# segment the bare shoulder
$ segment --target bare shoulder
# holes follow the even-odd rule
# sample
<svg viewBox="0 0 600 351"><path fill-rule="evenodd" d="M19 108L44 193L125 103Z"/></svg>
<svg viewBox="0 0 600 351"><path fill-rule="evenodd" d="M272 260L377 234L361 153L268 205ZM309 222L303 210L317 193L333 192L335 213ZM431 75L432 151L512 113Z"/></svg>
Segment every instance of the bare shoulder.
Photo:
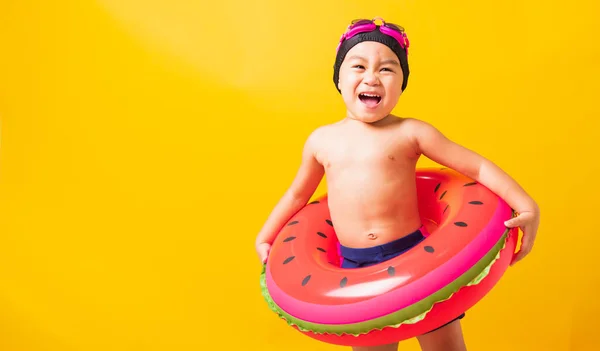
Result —
<svg viewBox="0 0 600 351"><path fill-rule="evenodd" d="M401 117L403 118L398 117L400 123L398 123L402 130L413 133L418 133L428 129L433 128L433 126L427 122L413 117Z"/></svg>
<svg viewBox="0 0 600 351"><path fill-rule="evenodd" d="M333 123L331 124L321 125L315 129L311 132L307 139L307 144L311 147L318 147L323 145L325 141L330 139L336 134L338 134L341 127L339 123Z"/></svg>
<svg viewBox="0 0 600 351"><path fill-rule="evenodd" d="M308 136L306 140L305 147L309 148L314 149L318 148L323 142L326 138L327 131L328 127L328 125L323 125L325 126L320 126L313 130Z"/></svg>
<svg viewBox="0 0 600 351"><path fill-rule="evenodd" d="M406 140L410 142L417 154L422 154L427 145L434 144L441 146L445 142L445 138L438 130L438 129L428 122L415 118L409 117L404 118L400 118L397 124L398 133Z"/></svg>
<svg viewBox="0 0 600 351"><path fill-rule="evenodd" d="M304 148L304 155L310 155L316 159L320 160L319 154L321 154L326 147L326 141L331 139L333 132L334 134L338 127L336 124L326 124L318 127L311 132L308 136L305 143Z"/></svg>
<svg viewBox="0 0 600 351"><path fill-rule="evenodd" d="M435 137L440 135L438 129L431 124L425 121L415 118L401 118L400 129L415 141L417 142L422 139L427 138Z"/></svg>

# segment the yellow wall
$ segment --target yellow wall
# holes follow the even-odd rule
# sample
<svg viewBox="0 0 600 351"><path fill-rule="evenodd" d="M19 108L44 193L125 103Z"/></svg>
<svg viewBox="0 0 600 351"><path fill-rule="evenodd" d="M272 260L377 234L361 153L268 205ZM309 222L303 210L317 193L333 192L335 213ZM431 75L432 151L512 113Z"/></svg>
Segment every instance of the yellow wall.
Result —
<svg viewBox="0 0 600 351"><path fill-rule="evenodd" d="M254 237L295 173L304 139L314 127L340 119L345 110L331 80L335 45L350 18L381 15L406 27L411 41L411 80L396 112L430 121L453 139L491 158L517 179L539 202L544 215L533 255L511 269L496 289L470 312L463 323L468 344L474 350L598 350L599 276L595 271L600 243L597 226L598 154L592 148L599 139L598 79L600 75L597 17L600 7L596 1L464 1L387 1L377 4L361 1L208 1L62 1L4 1L0 6L0 110L1 126L0 173L0 349L8 351L208 350L223 342L230 349L291 350L325 350L344 349L319 343L290 329L269 310L260 295L258 281L260 266L253 249ZM415 340L406 342L403 350L418 350Z"/></svg>

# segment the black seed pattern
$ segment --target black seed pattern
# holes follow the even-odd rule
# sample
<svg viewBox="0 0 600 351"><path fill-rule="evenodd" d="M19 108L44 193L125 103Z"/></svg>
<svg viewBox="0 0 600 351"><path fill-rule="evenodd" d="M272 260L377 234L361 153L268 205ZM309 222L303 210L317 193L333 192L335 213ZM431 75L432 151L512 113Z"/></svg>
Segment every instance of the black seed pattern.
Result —
<svg viewBox="0 0 600 351"><path fill-rule="evenodd" d="M441 183L438 183L435 188L434 191L434 193L438 191L438 190L441 185Z"/></svg>
<svg viewBox="0 0 600 351"><path fill-rule="evenodd" d="M326 220L327 224L330 224L328 225L333 226L332 221L328 219Z"/></svg>
<svg viewBox="0 0 600 351"><path fill-rule="evenodd" d="M445 195L446 195L447 191L444 191L440 197L440 200L442 200Z"/></svg>
<svg viewBox="0 0 600 351"><path fill-rule="evenodd" d="M293 221L289 223L288 222L288 226L294 225L300 222L298 221Z"/></svg>
<svg viewBox="0 0 600 351"><path fill-rule="evenodd" d="M431 246L426 246L425 245L424 250L429 253L433 253L434 252L434 248Z"/></svg>
<svg viewBox="0 0 600 351"><path fill-rule="evenodd" d="M309 281L311 277L311 275L309 275L305 277L302 281L302 286L305 286Z"/></svg>
<svg viewBox="0 0 600 351"><path fill-rule="evenodd" d="M477 182L472 182L464 184L464 186L472 186L477 184Z"/></svg>
<svg viewBox="0 0 600 351"><path fill-rule="evenodd" d="M449 205L447 205L444 210L443 213L445 213L449 207Z"/></svg>
<svg viewBox="0 0 600 351"><path fill-rule="evenodd" d="M321 203L317 200L313 201L308 204L317 204Z"/></svg>
<svg viewBox="0 0 600 351"><path fill-rule="evenodd" d="M470 204L477 205L481 205L484 203L480 201L472 201L470 202L468 203Z"/></svg>
<svg viewBox="0 0 600 351"><path fill-rule="evenodd" d="M390 276L394 276L395 274L395 268L391 266L389 267L388 267L387 271Z"/></svg>
<svg viewBox="0 0 600 351"><path fill-rule="evenodd" d="M283 263L284 265L287 264L292 261L295 257L296 256L291 256L287 258L286 258Z"/></svg>
<svg viewBox="0 0 600 351"><path fill-rule="evenodd" d="M317 250L321 251L322 252L326 252L326 250L322 248L318 247L317 246Z"/></svg>
<svg viewBox="0 0 600 351"><path fill-rule="evenodd" d="M347 281L348 281L347 277L344 277L340 282L340 287L345 287L347 285Z"/></svg>
<svg viewBox="0 0 600 351"><path fill-rule="evenodd" d="M456 226L463 227L467 227L467 224L464 222L456 222L454 223Z"/></svg>
<svg viewBox="0 0 600 351"><path fill-rule="evenodd" d="M317 232L318 235L324 238L328 238L327 237L324 233L320 232Z"/></svg>
<svg viewBox="0 0 600 351"><path fill-rule="evenodd" d="M292 237L289 237L283 240L283 242L288 242L293 240L297 237L294 236L290 236Z"/></svg>

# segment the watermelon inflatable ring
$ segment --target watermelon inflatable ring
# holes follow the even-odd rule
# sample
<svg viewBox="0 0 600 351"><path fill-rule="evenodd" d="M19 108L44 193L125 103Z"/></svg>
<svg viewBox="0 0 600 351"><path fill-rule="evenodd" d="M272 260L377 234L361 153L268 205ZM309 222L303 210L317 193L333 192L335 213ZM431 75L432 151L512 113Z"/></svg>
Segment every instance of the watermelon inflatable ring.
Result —
<svg viewBox="0 0 600 351"><path fill-rule="evenodd" d="M485 187L450 169L417 169L417 182L420 214L426 231L426 238L408 251L392 259L370 267L350 269L340 268L339 244L329 214L326 195L308 204L295 214L279 232L261 274L261 291L270 308L295 329L315 339L332 344L348 346L372 346L396 342L426 333L452 320L481 300L496 284L507 269L513 257L518 237L518 228L508 229L503 223L514 215L514 211L501 199Z"/></svg>

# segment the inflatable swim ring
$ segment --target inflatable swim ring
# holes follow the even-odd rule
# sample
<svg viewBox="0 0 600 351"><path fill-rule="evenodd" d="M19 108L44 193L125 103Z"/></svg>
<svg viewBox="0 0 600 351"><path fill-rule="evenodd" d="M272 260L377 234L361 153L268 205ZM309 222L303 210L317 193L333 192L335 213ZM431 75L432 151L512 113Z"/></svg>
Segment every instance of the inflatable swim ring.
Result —
<svg viewBox="0 0 600 351"><path fill-rule="evenodd" d="M339 244L329 214L326 195L308 204L295 214L280 231L272 246L269 257L261 274L262 293L270 308L295 329L313 338L332 344L348 346L372 346L399 341L423 334L452 320L482 299L496 284L507 269L514 254L518 236L518 228L508 229L503 224L515 214L504 201L485 187L450 169L417 169L417 183L420 215L429 235L423 241L403 254L385 262L365 268L345 269L340 267Z"/></svg>

